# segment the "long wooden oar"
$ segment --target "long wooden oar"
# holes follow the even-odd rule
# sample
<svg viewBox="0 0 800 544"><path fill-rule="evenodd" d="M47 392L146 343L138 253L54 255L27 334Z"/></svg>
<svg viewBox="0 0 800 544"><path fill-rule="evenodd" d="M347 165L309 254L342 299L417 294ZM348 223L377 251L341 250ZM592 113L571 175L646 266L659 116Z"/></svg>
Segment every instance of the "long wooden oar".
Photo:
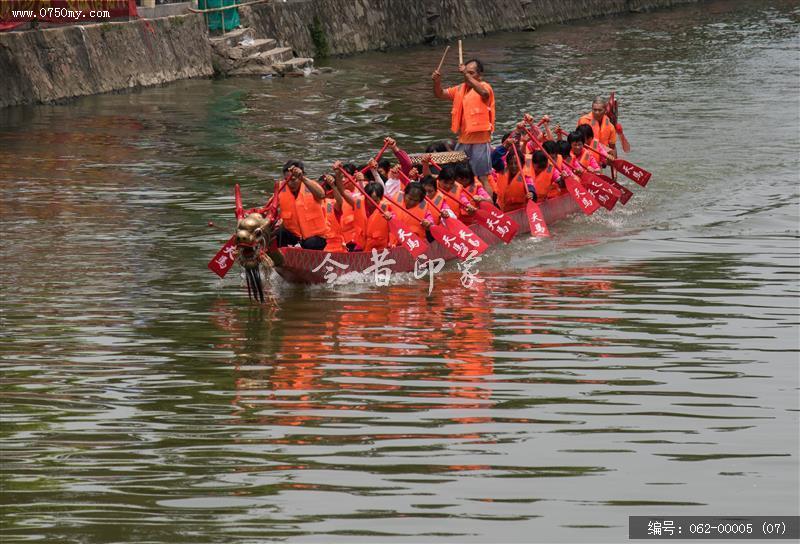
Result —
<svg viewBox="0 0 800 544"><path fill-rule="evenodd" d="M643 187L645 187L649 181L652 175L652 173L624 159L614 159L609 156L605 160L610 160L610 164L617 170L627 177ZM600 152L588 146L583 147L587 149L601 157L604 157Z"/></svg>
<svg viewBox="0 0 800 544"><path fill-rule="evenodd" d="M436 70L438 72L440 72L450 47L448 44L442 56L439 64Z"/></svg>
<svg viewBox="0 0 800 544"><path fill-rule="evenodd" d="M600 203L583 187L576 176L573 174L568 176L564 179L568 191L572 198L586 215L591 215L600 207ZM558 172L565 174L566 172L563 168L559 168L556 162L544 149L527 128L525 128L532 142L537 149L543 152L550 163Z"/></svg>
<svg viewBox="0 0 800 544"><path fill-rule="evenodd" d="M550 237L549 229L545 221L544 216L537 202L530 198L526 205L526 215L528 219L530 231L531 235L539 237ZM518 175L524 179L524 172L522 164L515 142L513 148L518 170ZM535 194L535 186L534 191Z"/></svg>

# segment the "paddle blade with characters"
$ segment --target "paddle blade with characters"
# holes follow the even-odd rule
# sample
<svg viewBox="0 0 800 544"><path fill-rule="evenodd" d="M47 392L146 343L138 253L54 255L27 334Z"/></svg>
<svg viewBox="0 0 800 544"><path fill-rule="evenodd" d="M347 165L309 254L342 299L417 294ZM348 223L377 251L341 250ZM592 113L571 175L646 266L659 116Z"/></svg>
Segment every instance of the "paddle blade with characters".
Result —
<svg viewBox="0 0 800 544"><path fill-rule="evenodd" d="M490 247L468 227L456 218L444 218L443 216L442 221L443 225L435 225L431 226L430 231L433 237L449 252L456 257L462 260L466 259L471 256L478 256L482 254Z"/></svg>
<svg viewBox="0 0 800 544"><path fill-rule="evenodd" d="M519 230L519 225L495 206L487 201L482 201L477 205L479 206L475 213L476 222L484 227L504 242L508 243L512 240Z"/></svg>
<svg viewBox="0 0 800 544"><path fill-rule="evenodd" d="M620 193L619 201L624 205L627 203L634 194L633 192L626 187L610 177L603 174L598 174L597 176L608 184L616 188Z"/></svg>
<svg viewBox="0 0 800 544"><path fill-rule="evenodd" d="M624 159L615 159L610 162L614 168L627 177L641 186L645 187L651 178L652 174L646 170Z"/></svg>
<svg viewBox="0 0 800 544"><path fill-rule="evenodd" d="M394 233L399 245L408 250L415 259L426 252L428 245L427 241L420 238L417 234L412 231L401 221L396 216L389 220L389 227Z"/></svg>
<svg viewBox="0 0 800 544"><path fill-rule="evenodd" d="M568 192L581 209L586 215L591 215L600 207L600 203L581 185L577 179L572 176L568 176L565 181Z"/></svg>
<svg viewBox="0 0 800 544"><path fill-rule="evenodd" d="M615 187L609 185L595 174L591 172L585 171L581 175L581 183L601 204L605 208L610 211L614 208L621 194Z"/></svg>
<svg viewBox="0 0 800 544"><path fill-rule="evenodd" d="M237 246L237 237L235 233L221 248L208 264L208 268L211 270L221 278L224 278L225 276L232 267L236 260Z"/></svg>
<svg viewBox="0 0 800 544"><path fill-rule="evenodd" d="M539 205L531 200L529 200L526 206L526 213L530 228L531 235L538 237L549 237L550 233Z"/></svg>

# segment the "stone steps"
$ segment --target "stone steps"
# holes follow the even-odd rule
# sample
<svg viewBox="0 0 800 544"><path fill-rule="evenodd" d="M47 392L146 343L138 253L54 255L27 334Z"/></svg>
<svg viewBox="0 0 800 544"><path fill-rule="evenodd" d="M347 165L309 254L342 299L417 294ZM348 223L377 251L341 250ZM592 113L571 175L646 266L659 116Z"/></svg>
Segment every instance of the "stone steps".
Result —
<svg viewBox="0 0 800 544"><path fill-rule="evenodd" d="M297 74L306 75L313 66L313 59L307 58L295 58L291 47L279 46L276 40L268 38L255 38L252 29L242 28L227 33L223 36L210 37L212 47L214 68L216 73L226 76L253 76Z"/></svg>
<svg viewBox="0 0 800 544"><path fill-rule="evenodd" d="M277 47L277 40L268 38L263 39L257 39L250 42L244 42L239 45L243 52L243 57L248 57L253 55L271 50Z"/></svg>
<svg viewBox="0 0 800 544"><path fill-rule="evenodd" d="M279 63L274 65L273 68L278 74L283 75L294 73L303 74L306 69L313 69L313 58L296 57L290 59L285 62Z"/></svg>

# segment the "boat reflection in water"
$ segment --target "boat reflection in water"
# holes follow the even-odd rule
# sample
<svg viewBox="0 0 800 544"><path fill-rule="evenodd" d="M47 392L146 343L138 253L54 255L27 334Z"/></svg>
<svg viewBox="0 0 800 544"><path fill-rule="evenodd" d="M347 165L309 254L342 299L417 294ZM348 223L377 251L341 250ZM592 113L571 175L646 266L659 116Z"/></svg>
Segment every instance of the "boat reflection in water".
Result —
<svg viewBox="0 0 800 544"><path fill-rule="evenodd" d="M212 312L216 325L230 334L227 341L215 347L232 349L235 385L234 414L237 424L270 428L270 444L313 444L376 443L388 440L453 440L463 443L492 443L491 425L500 414L502 422L526 422L496 409L496 404L515 394L505 392L516 380L513 367L505 366L504 377L495 376L497 346L495 334L503 336L503 345L511 338L536 338L536 342L515 341L514 351L523 351L527 360L535 359L535 350L596 348L604 343L604 338L590 338L577 342L564 336L565 325L554 323L554 313L588 306L615 289L610 279L583 281L580 277L613 277L613 271L598 267L540 272L526 271L524 276L509 278L488 276L470 290L463 287L457 272L438 275L432 294L427 296L427 282L419 281L353 293L349 287L300 289L282 298L279 310L218 300ZM542 383L565 383L563 374L540 374L532 380ZM613 325L614 317L569 317L564 319ZM485 465L449 465L451 470L486 469ZM403 431L387 432L386 425ZM571 378L569 383L589 383ZM409 432L409 427L417 427L421 432ZM530 371L521 365L518 372Z"/></svg>

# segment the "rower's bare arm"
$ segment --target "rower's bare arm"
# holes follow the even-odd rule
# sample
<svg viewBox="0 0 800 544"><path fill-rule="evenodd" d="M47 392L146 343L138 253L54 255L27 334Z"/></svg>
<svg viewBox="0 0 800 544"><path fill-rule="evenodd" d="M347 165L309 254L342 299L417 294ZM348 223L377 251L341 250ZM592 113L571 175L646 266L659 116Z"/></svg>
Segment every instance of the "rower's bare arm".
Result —
<svg viewBox="0 0 800 544"><path fill-rule="evenodd" d="M483 83L470 75L464 71L465 82L474 90L479 94L484 101L490 99L490 94L489 90L485 87Z"/></svg>
<svg viewBox="0 0 800 544"><path fill-rule="evenodd" d="M332 193L334 197L334 207L336 211L341 212L342 210L342 205L343 197L337 185L333 176L328 175L327 180L331 188Z"/></svg>
<svg viewBox="0 0 800 544"><path fill-rule="evenodd" d="M438 98L442 99L449 100L449 96L447 94L443 89L441 83L441 74L437 69L432 73L433 89L434 95Z"/></svg>
<svg viewBox="0 0 800 544"><path fill-rule="evenodd" d="M325 193L321 186L315 181L305 176L302 176L301 180L312 193L316 200L321 201L324 199Z"/></svg>

